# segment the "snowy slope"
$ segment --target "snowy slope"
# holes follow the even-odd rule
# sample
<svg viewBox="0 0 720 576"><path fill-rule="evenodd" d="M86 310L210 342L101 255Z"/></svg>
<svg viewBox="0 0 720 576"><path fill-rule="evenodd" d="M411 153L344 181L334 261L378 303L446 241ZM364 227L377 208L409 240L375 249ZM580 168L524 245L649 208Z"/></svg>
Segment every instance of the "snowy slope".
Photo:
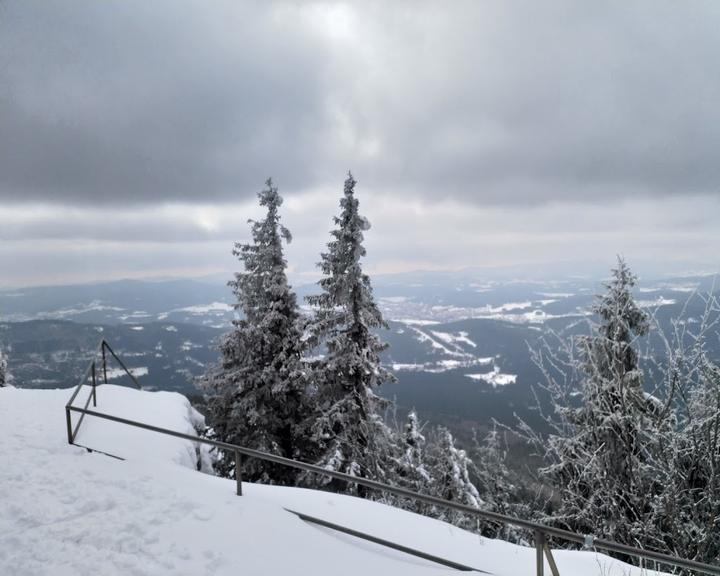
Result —
<svg viewBox="0 0 720 576"><path fill-rule="evenodd" d="M284 509L289 508L502 576L534 575L534 550L480 537L440 522L372 502L315 491L245 484L243 497L234 496L234 482L195 471L197 452L192 443L86 417L77 442L128 458L122 461L66 444L64 408L70 390L26 390L5 388L0 391L0 574L25 575L273 575L299 574L328 575L438 575L458 572L432 563L306 523ZM152 393L111 386L100 386L98 409L190 433L197 415L184 397L173 393ZM641 574L638 570L593 552L555 552L561 575L602 575Z"/></svg>

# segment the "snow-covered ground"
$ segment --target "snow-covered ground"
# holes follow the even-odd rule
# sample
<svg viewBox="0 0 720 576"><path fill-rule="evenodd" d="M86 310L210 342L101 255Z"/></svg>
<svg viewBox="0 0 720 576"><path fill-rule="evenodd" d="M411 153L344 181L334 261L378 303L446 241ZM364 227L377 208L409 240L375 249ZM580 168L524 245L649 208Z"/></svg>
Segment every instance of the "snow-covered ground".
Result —
<svg viewBox="0 0 720 576"><path fill-rule="evenodd" d="M536 293L535 295L543 297L525 301L509 302L498 305L484 304L480 305L440 304L432 304L423 300L407 298L381 298L379 303L384 316L388 319L412 326L429 326L471 318L496 320L518 324L540 325L552 319L581 317L588 315L588 310L576 307L569 308L563 312L550 313L545 308L575 294L569 293Z"/></svg>
<svg viewBox="0 0 720 576"><path fill-rule="evenodd" d="M434 520L361 499L309 490L245 484L243 497L236 496L234 482L195 471L199 450L193 443L89 417L85 418L77 442L127 459L120 460L66 444L64 407L71 390L28 390L2 388L0 396L0 574L17 576L110 575L334 575L441 575L457 571L305 522L286 510L291 509L502 576L535 575L535 550L481 537ZM165 392L148 392L110 385L98 387L98 409L192 434L199 417L182 395ZM561 575L639 575L641 571L592 552L555 551Z"/></svg>
<svg viewBox="0 0 720 576"><path fill-rule="evenodd" d="M514 384L517 380L517 375L501 373L498 367L496 365L492 371L487 373L467 374L465 376L471 379L485 382L492 385L494 389L500 386L504 386L510 384Z"/></svg>
<svg viewBox="0 0 720 576"><path fill-rule="evenodd" d="M175 312L188 312L194 314L206 314L212 312L229 312L234 310L233 306L224 302L217 302L217 301L209 304L201 305L189 306L172 310Z"/></svg>
<svg viewBox="0 0 720 576"><path fill-rule="evenodd" d="M125 377L127 373L124 368L108 368L106 371L106 375L107 379L115 379ZM148 375L149 371L147 367L134 367L129 369L130 373L137 378Z"/></svg>

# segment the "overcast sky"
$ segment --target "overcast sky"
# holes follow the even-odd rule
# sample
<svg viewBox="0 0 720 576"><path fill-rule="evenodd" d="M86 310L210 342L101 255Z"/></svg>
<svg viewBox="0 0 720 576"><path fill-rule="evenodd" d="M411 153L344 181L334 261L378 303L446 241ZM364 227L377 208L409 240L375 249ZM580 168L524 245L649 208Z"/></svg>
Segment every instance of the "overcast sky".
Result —
<svg viewBox="0 0 720 576"><path fill-rule="evenodd" d="M228 274L237 266L230 253L233 240L247 239L247 218L258 216L254 196L271 175L285 198L283 217L295 238L287 253L295 278L309 278L328 235L348 168L355 174L361 209L374 225L367 235L370 272L528 265L609 267L619 252L646 275L695 270L717 271L720 266L720 2L545 2L529 1L301 3L77 0L72 2L0 2L0 287L127 277Z"/></svg>

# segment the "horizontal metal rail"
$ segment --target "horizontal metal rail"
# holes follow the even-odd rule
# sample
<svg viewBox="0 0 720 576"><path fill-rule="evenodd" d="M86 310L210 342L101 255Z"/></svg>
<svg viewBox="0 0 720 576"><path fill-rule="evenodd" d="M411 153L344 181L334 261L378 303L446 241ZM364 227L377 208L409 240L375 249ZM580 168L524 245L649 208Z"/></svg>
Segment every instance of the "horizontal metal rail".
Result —
<svg viewBox="0 0 720 576"><path fill-rule="evenodd" d="M115 359L137 387L141 388L137 379L103 338L65 408L67 424L68 442L73 444L83 418L87 415L207 445L234 453L237 490L238 495L242 495L241 462L242 455L317 474L425 503L465 513L490 521L531 531L534 535L537 554L537 575L542 576L544 568L543 553L554 576L558 571L547 541L548 536L580 544L587 548L594 548L657 562L668 565L713 575L720 576L720 567L651 550L640 549L612 541L579 534L555 527L476 508L368 479L326 469L322 467L237 445L191 435L88 409L90 399L96 400L97 377L96 372L96 361L98 353L102 353L104 382L107 383L106 350ZM83 408L74 406L73 402L90 375L93 376L92 391ZM82 414L74 431L71 424L71 412Z"/></svg>
<svg viewBox="0 0 720 576"><path fill-rule="evenodd" d="M73 429L70 409L83 386L87 383L89 377L92 376L92 389L85 403L85 409L87 409L92 398L93 406L97 406L97 395L98 375L97 366L98 354L101 354L102 362L102 370L103 382L107 384L107 351L117 361L121 368L130 378L138 389L142 388L137 379L125 365L105 339L101 339L85 371L81 377L71 397L66 405L66 421L68 442L73 445L86 413L82 413Z"/></svg>
<svg viewBox="0 0 720 576"><path fill-rule="evenodd" d="M599 549L651 560L672 566L698 571L716 576L720 576L720 567L676 557L651 550L645 550L603 539L589 537L558 528L485 510L480 510L466 505L419 493L403 488L327 469L319 466L232 444L195 436L124 418L69 405L68 410L107 420L187 440L204 444L250 457L310 472L426 503L458 511L503 524L510 525Z"/></svg>

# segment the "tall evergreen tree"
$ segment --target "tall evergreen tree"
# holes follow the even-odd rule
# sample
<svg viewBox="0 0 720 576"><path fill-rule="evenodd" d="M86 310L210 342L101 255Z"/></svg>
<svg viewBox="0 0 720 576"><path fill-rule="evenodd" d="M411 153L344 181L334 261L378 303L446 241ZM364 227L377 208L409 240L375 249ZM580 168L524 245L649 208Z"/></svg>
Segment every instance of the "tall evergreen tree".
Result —
<svg viewBox="0 0 720 576"><path fill-rule="evenodd" d="M605 293L598 296L593 311L598 319L589 336L579 339L580 353L579 372L581 380L579 406L566 403L567 398L556 398L555 410L561 421L557 434L550 436L548 455L553 463L542 471L559 493L562 502L555 516L560 523L573 530L595 534L629 544L646 541L646 533L653 495L659 490L651 467L657 447L660 412L657 400L644 393L643 374L639 366L636 338L647 335L649 328L648 318L635 301L632 292L636 279L623 259L619 258Z"/></svg>
<svg viewBox="0 0 720 576"><path fill-rule="evenodd" d="M209 422L217 439L291 458L308 458L307 431L302 428L309 415L309 407L305 369L301 361L301 331L296 296L288 284L282 243L291 241L291 234L280 222L279 209L283 200L269 178L264 189L258 194L259 202L267 211L263 220L250 221L252 242L236 244L233 252L243 264L244 270L235 274L235 279L229 283L237 298L236 309L242 313L242 318L233 322L234 330L225 336L220 347L222 358L220 367L207 375L203 383L208 393ZM295 472L291 469L251 459L242 469L247 479L286 484L294 483ZM234 462L232 454L224 454L216 466L221 475L234 475Z"/></svg>
<svg viewBox="0 0 720 576"><path fill-rule="evenodd" d="M387 347L372 330L387 326L375 302L369 277L363 273L361 261L366 253L363 233L369 229L369 222L359 214L357 199L354 192L356 182L349 172L344 187L340 216L334 218L335 227L327 252L323 253L319 265L324 277L318 282L322 293L307 297L307 302L316 308L309 330L312 344L325 346L326 355L314 365L314 375L320 412L313 426L313 438L322 448L317 463L327 468L361 477L385 480L389 474L387 461L391 433L379 414L384 403L375 393L376 387L394 378L380 363L380 354ZM360 486L357 493L364 496L366 491Z"/></svg>

